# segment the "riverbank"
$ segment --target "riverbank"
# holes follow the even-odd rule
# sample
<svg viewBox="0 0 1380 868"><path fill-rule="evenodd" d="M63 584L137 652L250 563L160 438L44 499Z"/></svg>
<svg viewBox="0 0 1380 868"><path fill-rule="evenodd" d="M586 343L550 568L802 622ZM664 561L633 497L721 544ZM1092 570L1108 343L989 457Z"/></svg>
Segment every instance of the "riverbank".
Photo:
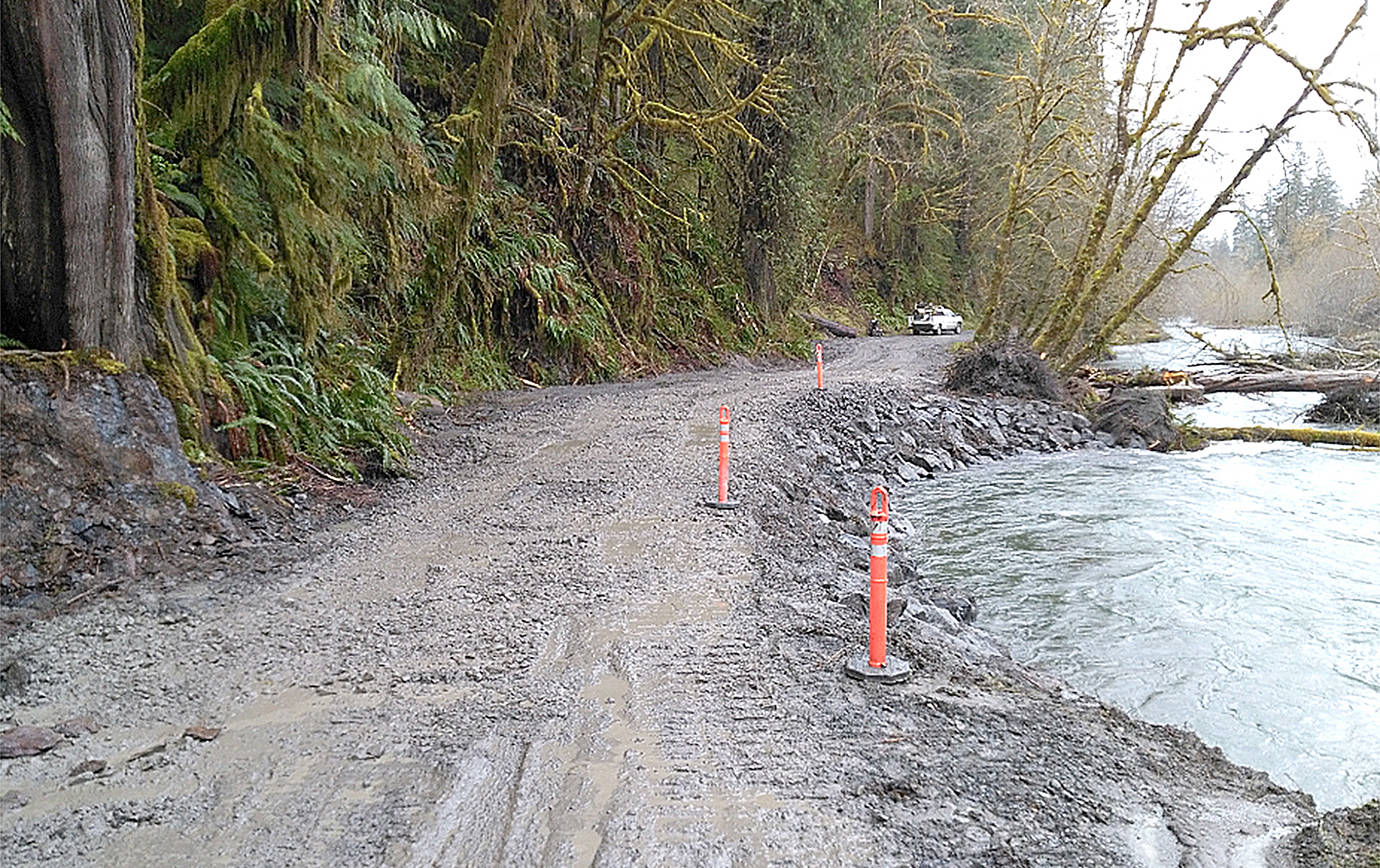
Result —
<svg viewBox="0 0 1380 868"><path fill-rule="evenodd" d="M1273 785L1263 774L1234 765L1189 733L1134 720L1047 675L1014 663L1001 643L981 629L982 600L933 581L923 567L937 553L902 519L894 545L892 594L908 603L891 630L891 650L917 667L913 682L897 687L866 687L822 713L798 711L805 720L820 719L820 740L831 725L849 731L850 774L861 781L857 811L914 864L1016 864L1221 865L1288 864L1286 838L1313 816L1309 798ZM798 422L781 432L782 453L804 455L804 461L786 464L776 484L789 506L759 517L772 539L771 554L763 558L762 575L773 577L771 596L791 612L805 612L792 648L831 663L800 679L818 689L798 698L802 706L833 691L839 645L858 650L865 641L865 626L856 605L867 588L865 534L860 496L879 480L894 486L932 463L908 457L911 440L961 467L1024 451L1052 451L1084 445L1104 448L1081 416L1036 402L952 398L918 390L863 385L795 408ZM869 439L876 462L851 451Z"/></svg>
<svg viewBox="0 0 1380 868"><path fill-rule="evenodd" d="M917 667L913 681L891 688L845 680L841 663L866 641L855 594L865 587L865 497L872 484L921 477L1028 448L1067 448L1095 440L1079 417L1051 406L947 397L936 388L949 340L904 337L828 344L823 395L807 369L740 365L640 382L502 395L439 420L412 479L392 484L378 507L307 541L320 555L275 570L105 597L7 638L2 651L34 674L21 690L0 697L0 722L41 726L89 720L45 754L0 762L0 846L26 864L139 864L156 852L169 864L647 864L778 861L812 864L1287 864L1286 837L1317 818L1310 801L1236 765L1183 731L1141 723L1012 660L981 627L981 601L929 583L921 570L923 541L897 527L893 587L908 603L893 632L892 649ZM719 404L732 406L735 513L709 512Z"/></svg>

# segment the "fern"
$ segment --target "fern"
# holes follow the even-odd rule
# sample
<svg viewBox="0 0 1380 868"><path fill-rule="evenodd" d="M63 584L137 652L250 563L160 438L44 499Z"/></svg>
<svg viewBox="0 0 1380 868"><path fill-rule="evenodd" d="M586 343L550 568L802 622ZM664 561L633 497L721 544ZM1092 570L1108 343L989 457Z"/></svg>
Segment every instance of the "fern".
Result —
<svg viewBox="0 0 1380 868"><path fill-rule="evenodd" d="M378 22L378 30L385 40L396 46L409 43L423 50L431 51L456 38L459 34L445 20L415 3L407 3L405 8L400 5L383 13Z"/></svg>
<svg viewBox="0 0 1380 868"><path fill-rule="evenodd" d="M372 350L349 340L333 342L316 354L282 337L272 337L251 345L243 355L216 363L244 406L240 415L218 427L224 433L240 432L244 436L230 439L239 445L237 460L283 462L298 454L333 469L358 477L360 458L366 458L393 473L403 469L410 444L401 429L389 380L375 365Z"/></svg>

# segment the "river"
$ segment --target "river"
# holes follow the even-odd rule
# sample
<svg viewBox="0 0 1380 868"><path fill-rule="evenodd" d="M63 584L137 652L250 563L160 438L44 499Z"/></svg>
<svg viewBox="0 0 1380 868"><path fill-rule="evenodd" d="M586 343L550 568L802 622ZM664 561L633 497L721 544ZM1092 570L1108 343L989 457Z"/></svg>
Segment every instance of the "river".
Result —
<svg viewBox="0 0 1380 868"><path fill-rule="evenodd" d="M1187 727L1235 761L1267 771L1276 782L1309 792L1324 809L1380 798L1380 509L1380 454L1286 444L1230 443L1189 454L1166 455L1119 449L1019 458L951 474L901 491L897 506L922 530L931 578L966 589L979 597L979 624L1006 641L1017 658L1058 673L1075 686L1150 721ZM1315 396L1280 395L1263 398L1232 396L1186 411L1201 421L1228 424L1288 422ZM1148 353L1166 360L1197 345L1183 339L1124 350L1120 357L1137 367ZM1268 339L1267 333L1243 331L1244 339Z"/></svg>

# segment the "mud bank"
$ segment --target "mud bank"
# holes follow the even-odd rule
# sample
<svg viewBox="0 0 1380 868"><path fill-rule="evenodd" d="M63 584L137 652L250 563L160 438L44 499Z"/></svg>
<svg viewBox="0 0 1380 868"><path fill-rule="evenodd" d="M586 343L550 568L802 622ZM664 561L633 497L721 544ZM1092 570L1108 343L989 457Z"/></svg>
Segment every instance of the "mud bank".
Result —
<svg viewBox="0 0 1380 868"><path fill-rule="evenodd" d="M1029 449L1054 450L1098 442L1080 418L1048 405L945 397L935 387L947 341L892 338L829 345L827 390L817 394L809 370L738 366L635 383L506 395L452 416L418 455L417 477L390 485L380 507L317 535L308 556L248 584L234 576L131 597L116 594L30 625L0 647L35 675L0 701L0 728L92 720L41 755L0 761L0 851L24 864L144 864L155 853L167 864L577 864L1246 865L1292 865L1287 836L1318 819L1308 797L1285 791L1177 729L1146 725L1014 662L981 627L981 601L927 583L925 541L899 521L893 541L893 590L908 603L892 629L892 650L916 666L912 681L891 688L846 680L841 664L866 643L858 597L865 587L866 490ZM733 406L736 513L710 512L717 407Z"/></svg>

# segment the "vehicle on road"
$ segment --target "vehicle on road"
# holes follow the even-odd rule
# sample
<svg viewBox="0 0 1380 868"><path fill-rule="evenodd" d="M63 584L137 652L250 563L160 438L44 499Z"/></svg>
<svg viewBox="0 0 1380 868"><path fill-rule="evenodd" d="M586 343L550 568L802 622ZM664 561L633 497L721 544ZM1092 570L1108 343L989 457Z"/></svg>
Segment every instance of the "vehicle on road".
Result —
<svg viewBox="0 0 1380 868"><path fill-rule="evenodd" d="M951 310L941 306L933 306L923 307L918 305L908 317L907 324L913 335L930 334L943 334L947 332L958 334L963 330L963 317Z"/></svg>

